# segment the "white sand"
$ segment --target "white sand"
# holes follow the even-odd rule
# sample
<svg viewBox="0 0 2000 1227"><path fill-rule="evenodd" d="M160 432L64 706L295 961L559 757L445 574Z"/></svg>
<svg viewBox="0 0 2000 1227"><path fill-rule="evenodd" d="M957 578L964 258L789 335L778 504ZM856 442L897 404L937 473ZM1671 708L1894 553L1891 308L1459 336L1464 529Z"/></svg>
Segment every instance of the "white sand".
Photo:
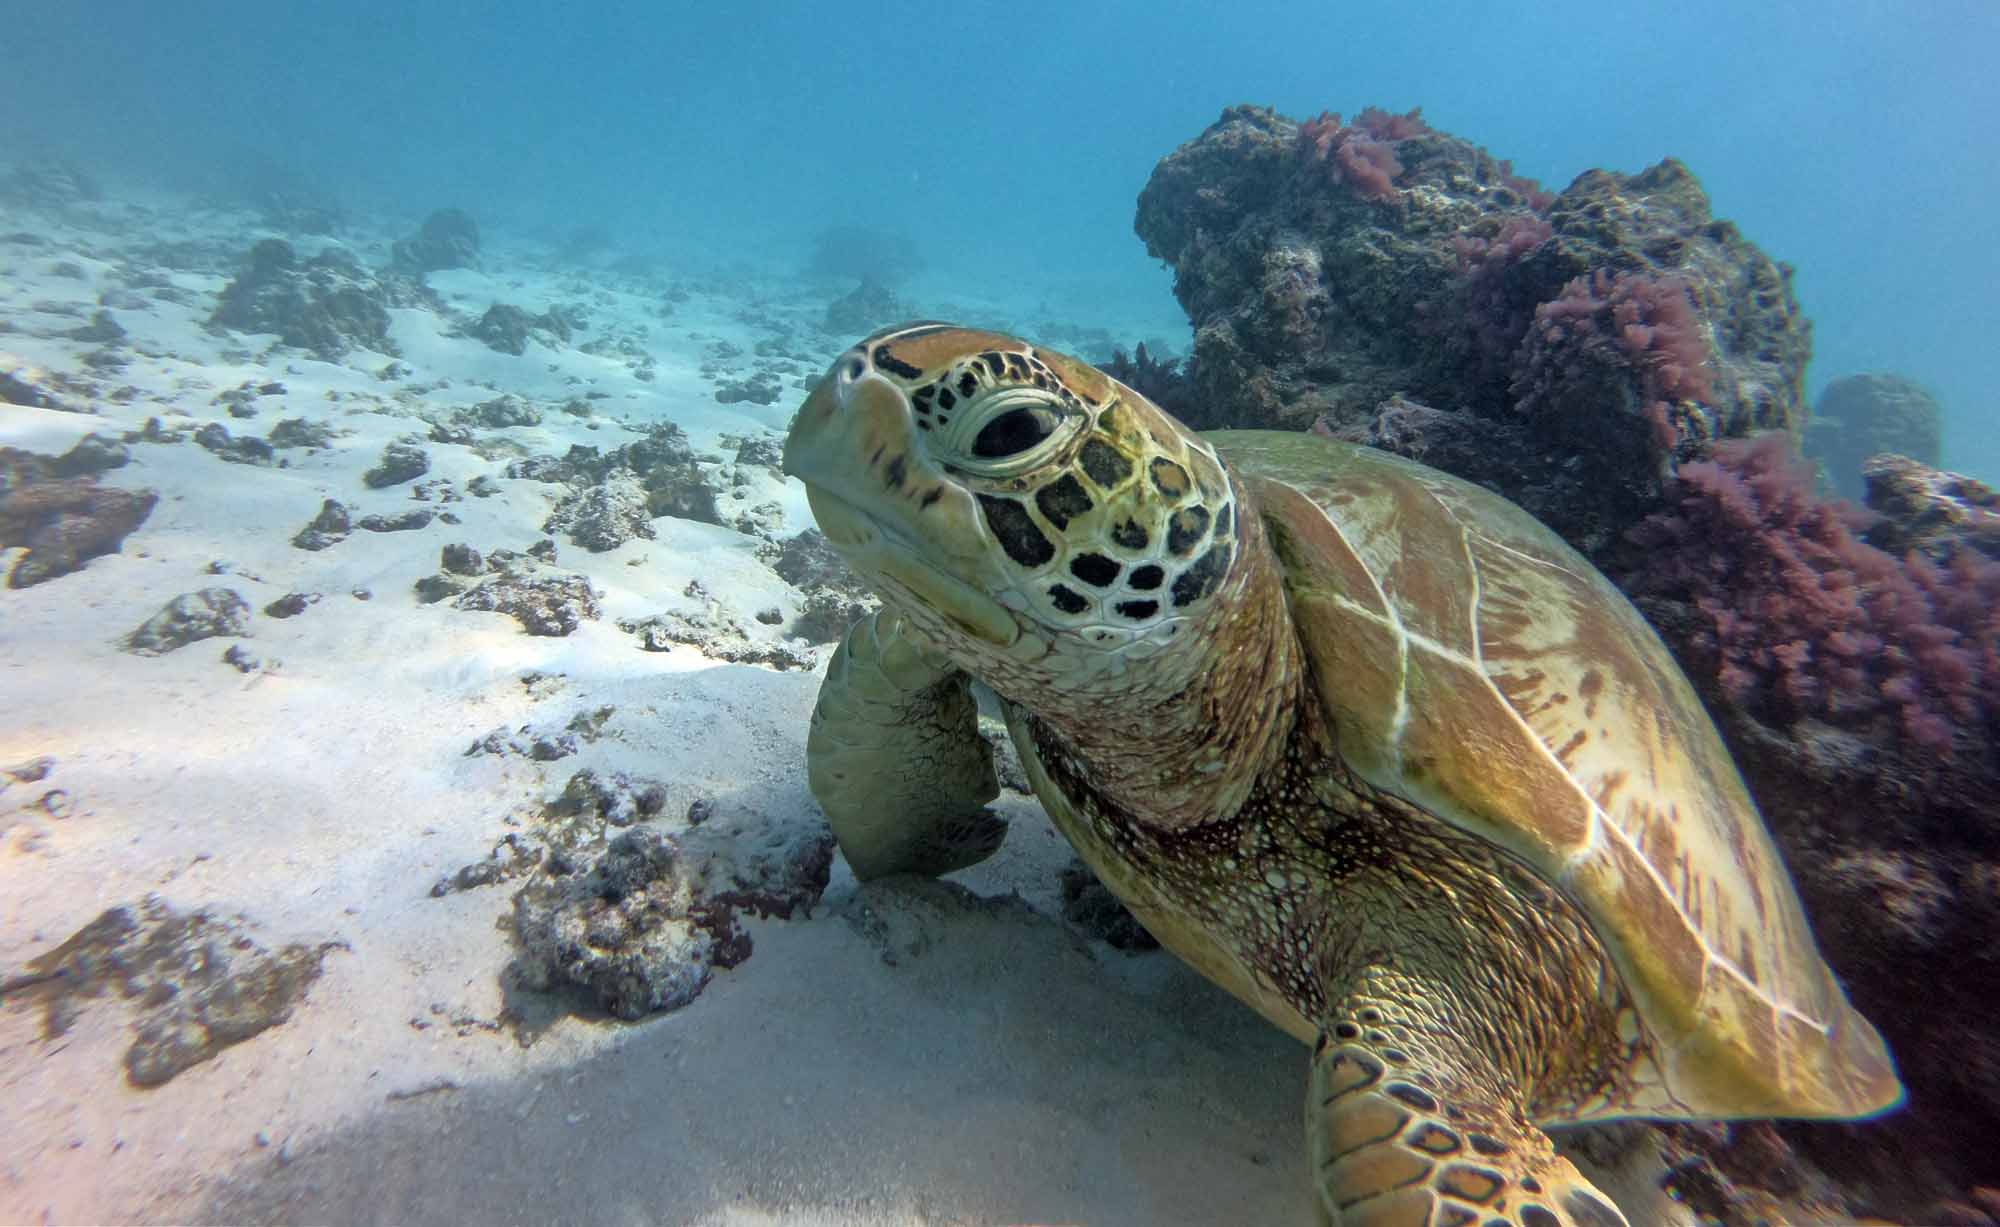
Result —
<svg viewBox="0 0 2000 1227"><path fill-rule="evenodd" d="M781 431L800 393L771 406L718 406L697 367L709 339L754 345L742 308L812 321L826 296L773 278L694 277L695 297L663 322L628 282L550 270L535 250L489 236L485 272L436 273L431 284L475 317L489 302L590 304L593 336L645 324L658 378L641 383L622 362L534 344L519 358L444 334L429 311L395 312L405 379L376 379L389 358L357 351L339 365L202 329L220 278L169 272L188 300L111 310L130 335L131 367L99 382L139 393L92 416L0 406L0 445L57 453L86 432L220 421L241 436L302 415L352 432L280 469L226 463L194 444L140 444L105 484L158 490L161 503L121 552L56 581L0 595L0 768L46 754L57 764L46 782L0 791L0 977L109 908L157 894L175 906L238 914L261 943L342 941L292 1019L151 1090L128 1085L121 1062L134 1014L114 996L90 1003L69 1034L45 1039L38 1009L0 1005L0 1221L1219 1224L1310 1221L1299 1120L1306 1054L1165 955L1127 956L1074 935L1057 916L1055 878L1068 853L1032 801L1008 795L1015 831L1001 855L958 880L995 903L899 887L859 891L842 863L811 917L750 924L756 954L686 1009L632 1025L564 1019L528 1048L491 1023L501 1012L511 885L430 898L432 882L477 858L582 765L663 778L674 815L697 796L783 821L814 821L802 746L818 676L711 662L692 649L643 653L614 620L691 606L681 592L696 576L759 635L752 612L798 596L753 554L755 538L706 524L658 519L658 538L595 555L563 542L560 563L603 589L604 616L565 638L531 638L508 617L419 604L410 590L448 541L521 549L538 539L556 487L501 478L501 495L449 504L464 524L352 537L316 554L288 544L328 496L363 514L416 507L406 486L370 492L359 479L392 438L428 428L413 413L468 406L504 391L548 403L599 391L592 423L549 411L542 426L493 431L538 454L631 441L617 419L677 421L704 452L723 435ZM252 218L165 205L82 228L0 211L0 232L35 231L52 247L0 246L0 350L80 376L85 344L41 334L86 323L120 262L150 240L205 239L243 250L261 233ZM302 616L254 619L248 646L266 666L246 676L220 661L226 638L143 659L116 642L175 595L219 584L257 608L291 590L325 594ZM556 763L463 753L483 732L613 704L607 737ZM505 467L460 446L429 444L432 473L458 485ZM286 384L245 422L210 400L246 379ZM808 523L798 490L769 479L742 506L779 499L794 532ZM884 918L896 964L854 922L866 910ZM75 811L58 819L30 804L48 787L67 791ZM795 344L828 360L841 342L799 327ZM385 259L387 231L349 242L369 264ZM552 693L522 686L528 670L564 676Z"/></svg>

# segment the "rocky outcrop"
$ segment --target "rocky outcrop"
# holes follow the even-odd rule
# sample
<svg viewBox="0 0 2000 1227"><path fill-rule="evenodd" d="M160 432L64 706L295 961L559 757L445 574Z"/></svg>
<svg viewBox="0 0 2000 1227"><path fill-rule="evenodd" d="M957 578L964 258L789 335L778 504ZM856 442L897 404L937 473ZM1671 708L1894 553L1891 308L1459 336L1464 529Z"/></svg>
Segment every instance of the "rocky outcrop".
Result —
<svg viewBox="0 0 2000 1227"><path fill-rule="evenodd" d="M77 571L93 558L120 551L124 539L146 520L159 498L152 490L131 491L97 484L97 473L126 463L125 445L91 434L61 456L48 456L10 448L0 448L0 548L26 548L7 574L9 588L24 588Z"/></svg>
<svg viewBox="0 0 2000 1227"><path fill-rule="evenodd" d="M223 291L210 323L232 331L277 334L282 343L304 349L323 360L336 362L356 346L392 356L400 352L388 336L390 298L383 286L343 249L331 247L309 260L300 261L290 244L281 239L268 239L254 245L246 267Z"/></svg>
<svg viewBox="0 0 2000 1227"><path fill-rule="evenodd" d="M1850 376L1831 382L1821 394L1803 436L1805 454L1817 463L1834 492L1858 502L1869 494L1864 468L1871 458L1889 452L1931 467L1942 462L1942 409L1934 397L1915 381L1899 375L1882 373Z"/></svg>
<svg viewBox="0 0 2000 1227"><path fill-rule="evenodd" d="M1790 272L1711 214L1706 195L1688 169L1672 159L1634 176L1593 170L1551 196L1472 143L1428 127L1417 117L1365 112L1350 126L1329 115L1301 125L1263 108L1240 106L1159 163L1140 197L1135 227L1151 253L1174 267L1176 293L1196 331L1187 407L1196 425L1304 429L1316 422L1342 437L1396 436L1375 418L1396 397L1448 416L1412 444L1473 432L1508 454L1562 455L1568 470L1522 472L1524 484L1503 490L1596 556L1657 500L1672 459L1698 454L1707 441L1800 422L1810 330L1791 293Z"/></svg>

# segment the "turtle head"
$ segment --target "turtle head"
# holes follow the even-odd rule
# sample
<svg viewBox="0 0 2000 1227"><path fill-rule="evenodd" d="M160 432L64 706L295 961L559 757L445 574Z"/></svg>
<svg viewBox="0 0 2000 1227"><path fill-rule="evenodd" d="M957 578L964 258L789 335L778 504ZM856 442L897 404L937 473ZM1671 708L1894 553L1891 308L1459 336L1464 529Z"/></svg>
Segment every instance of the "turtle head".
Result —
<svg viewBox="0 0 2000 1227"><path fill-rule="evenodd" d="M844 353L806 400L793 422L784 452L784 470L804 480L815 516L829 540L919 632L966 667L983 673L989 664L1154 654L1183 636L1218 596L1237 553L1237 496L1214 449L1140 395L1087 364L1010 336L936 323L914 323L876 333Z"/></svg>

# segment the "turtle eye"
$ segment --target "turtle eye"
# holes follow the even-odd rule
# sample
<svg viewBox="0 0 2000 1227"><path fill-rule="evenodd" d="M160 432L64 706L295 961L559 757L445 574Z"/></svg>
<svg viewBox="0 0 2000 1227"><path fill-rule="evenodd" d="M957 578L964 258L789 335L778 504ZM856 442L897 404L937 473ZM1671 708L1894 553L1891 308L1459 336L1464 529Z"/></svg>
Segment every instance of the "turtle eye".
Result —
<svg viewBox="0 0 2000 1227"><path fill-rule="evenodd" d="M1059 415L1042 406L1024 406L1010 409L993 418L980 429L972 444L972 455L988 459L1001 459L1019 454L1046 440L1055 432L1061 420Z"/></svg>

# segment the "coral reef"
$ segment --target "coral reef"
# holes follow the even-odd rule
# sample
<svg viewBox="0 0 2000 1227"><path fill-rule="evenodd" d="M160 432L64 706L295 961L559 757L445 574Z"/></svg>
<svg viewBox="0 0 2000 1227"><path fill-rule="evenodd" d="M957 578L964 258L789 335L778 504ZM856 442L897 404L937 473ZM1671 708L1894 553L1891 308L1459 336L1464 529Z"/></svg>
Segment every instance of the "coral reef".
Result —
<svg viewBox="0 0 2000 1227"><path fill-rule="evenodd" d="M1886 453L1873 456L1862 465L1867 505L1876 517L1863 530L1864 539L1878 548L1899 556L1914 550L1937 563L1948 564L1963 549L1973 549L1990 558L2000 559L2000 491L1965 476L1932 469L1906 456Z"/></svg>
<svg viewBox="0 0 2000 1227"><path fill-rule="evenodd" d="M1978 1141L2000 1114L2000 1057L1986 988L2000 973L1992 936L2000 922L2000 662L2000 564L1991 557L1990 491L1901 459L1881 471L1884 514L1867 530L1908 551L1898 557L1863 539L1870 513L1815 494L1813 472L1781 435L1719 445L1712 460L1680 466L1672 507L1635 528L1628 586L1700 687L1784 852L1829 959L1854 1000L1888 1038L1910 1092L1910 1110L1868 1126L1781 1125L1780 1134L1878 1211L1919 1216L1956 1190L2000 1182L1990 1149Z"/></svg>
<svg viewBox="0 0 2000 1227"><path fill-rule="evenodd" d="M1184 411L1197 426L1323 428L1342 437L1387 436L1372 420L1392 397L1500 423L1482 432L1520 451L1582 459L1508 493L1595 557L1615 548L1623 531L1655 504L1672 459L1697 456L1707 442L1799 421L1810 329L1791 295L1788 272L1711 214L1705 193L1684 166L1670 159L1636 176L1592 170L1552 197L1476 146L1407 117L1371 110L1349 127L1330 115L1298 125L1264 108L1240 106L1159 163L1139 199L1135 228L1151 253L1174 267L1176 294L1196 331Z"/></svg>
<svg viewBox="0 0 2000 1227"><path fill-rule="evenodd" d="M1832 381L1822 392L1804 432L1805 455L1817 462L1831 487L1843 497L1858 500L1866 495L1865 463L1883 452L1898 454L1930 467L1941 463L1942 411L1934 397L1915 381L1892 373L1853 375Z"/></svg>
<svg viewBox="0 0 2000 1227"><path fill-rule="evenodd" d="M1860 538L1862 519L1850 505L1816 497L1809 468L1795 457L1788 436L1773 434L1718 444L1711 460L1682 465L1673 486L1674 510L1653 515L1630 533L1642 561L1624 580L1635 597L1661 597L1699 612L1703 625L1685 635L1686 651L1717 684L1728 701L1768 724L1784 726L1809 717L1880 740L1894 735L1932 752L1951 753L1957 739L1988 743L2000 723L2000 563L1975 550L1962 550L1941 565L1917 554L1901 560Z"/></svg>
<svg viewBox="0 0 2000 1227"><path fill-rule="evenodd" d="M1848 1221L1866 1213L1936 1221L2000 1180L1986 1137L2000 1120L2000 1063L1986 990L2000 972L1991 934L2000 928L2000 566L1993 491L1910 460L1880 455L1866 465L1872 512L1820 498L1792 439L1806 424L1802 378L1811 338L1785 269L1712 214L1694 175L1672 159L1634 176L1591 170L1551 197L1465 141L1379 111L1349 127L1330 115L1298 126L1262 108L1238 107L1160 163L1139 199L1136 231L1175 270L1175 291L1196 330L1184 416L1203 426L1305 427L1398 452L1491 487L1527 507L1625 583L1697 684L1783 850L1833 968L1897 1054L1911 1106L1878 1122L1667 1130L1685 1196L1725 1223ZM1922 417L1897 390L1899 429Z"/></svg>

